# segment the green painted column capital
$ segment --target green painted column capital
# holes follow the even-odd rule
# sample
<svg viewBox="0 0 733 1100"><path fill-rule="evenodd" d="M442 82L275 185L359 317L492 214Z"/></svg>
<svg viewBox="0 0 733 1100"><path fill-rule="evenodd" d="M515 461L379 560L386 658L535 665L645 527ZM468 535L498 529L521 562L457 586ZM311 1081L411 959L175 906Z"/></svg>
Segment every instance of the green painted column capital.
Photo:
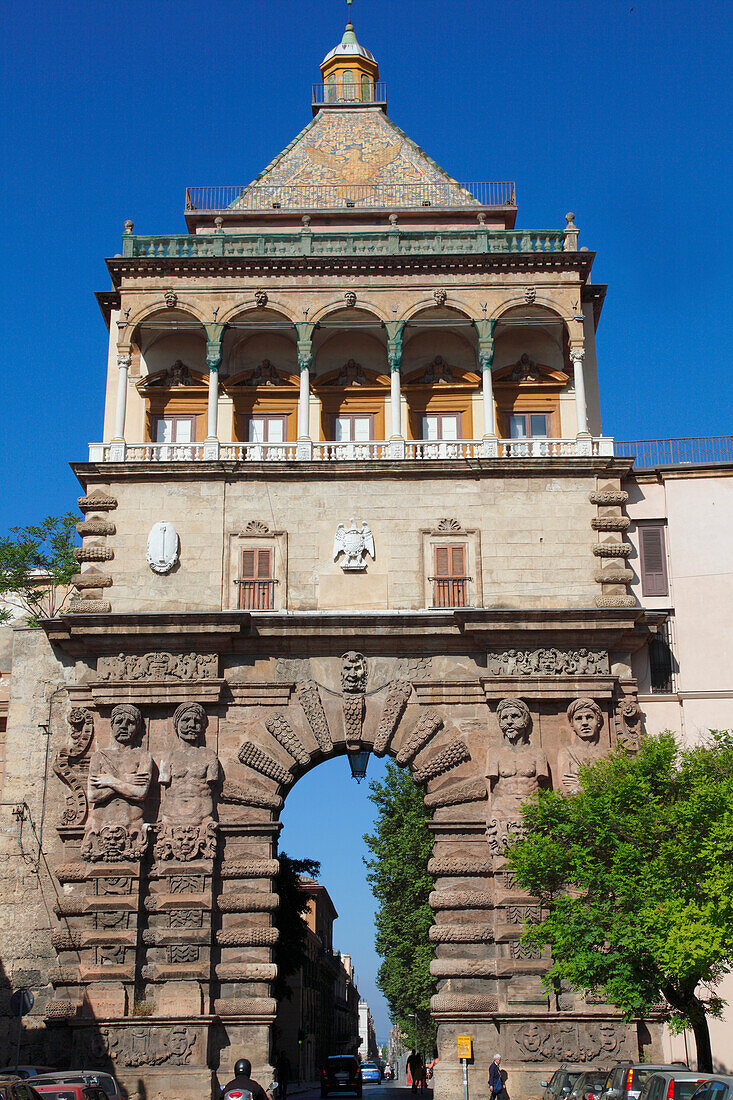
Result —
<svg viewBox="0 0 733 1100"><path fill-rule="evenodd" d="M496 323L494 319L474 319L472 322L477 332L478 340L478 355L479 361L482 367L486 366L491 367L493 362L494 346L493 332Z"/></svg>
<svg viewBox="0 0 733 1100"><path fill-rule="evenodd" d="M310 369L313 355L312 341L313 333L316 327L316 323L312 322L295 322L294 326L296 330L297 340L297 356L299 371Z"/></svg>
<svg viewBox="0 0 733 1100"><path fill-rule="evenodd" d="M207 342L206 349L206 359L207 365L210 371L217 370L221 364L222 352L221 346L223 334L227 326L225 323L210 323L203 326L205 330Z"/></svg>
<svg viewBox="0 0 733 1100"><path fill-rule="evenodd" d="M406 321L393 321L391 322L384 322L385 329L387 334L387 346L388 362L390 369L399 371L401 367L403 344L403 335Z"/></svg>

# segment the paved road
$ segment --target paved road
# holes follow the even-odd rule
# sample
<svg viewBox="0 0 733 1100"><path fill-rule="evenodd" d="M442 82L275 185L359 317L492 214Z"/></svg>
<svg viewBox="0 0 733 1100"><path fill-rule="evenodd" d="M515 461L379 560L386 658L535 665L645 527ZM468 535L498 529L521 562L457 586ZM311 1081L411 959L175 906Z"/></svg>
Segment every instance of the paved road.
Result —
<svg viewBox="0 0 733 1100"><path fill-rule="evenodd" d="M411 1100L413 1095L410 1087L401 1082L385 1081L380 1085L368 1083L363 1085L363 1100ZM320 1090L316 1089L311 1091L299 1093L291 1098L293 1100L320 1100ZM353 1093L329 1093L329 1099L342 1097L346 1100L354 1100ZM418 1100L432 1100L432 1089L427 1089L421 1094L417 1093Z"/></svg>

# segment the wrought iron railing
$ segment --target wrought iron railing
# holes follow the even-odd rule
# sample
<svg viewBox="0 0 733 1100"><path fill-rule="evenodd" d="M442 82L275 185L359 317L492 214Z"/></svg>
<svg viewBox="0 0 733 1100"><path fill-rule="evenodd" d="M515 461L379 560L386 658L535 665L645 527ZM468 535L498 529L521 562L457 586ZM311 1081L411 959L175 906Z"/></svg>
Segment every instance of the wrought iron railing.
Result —
<svg viewBox="0 0 733 1100"><path fill-rule="evenodd" d="M152 236L123 234L123 257L154 258L255 257L437 255L447 255L543 253L563 252L565 239L563 231L506 231L477 227L434 231L392 229L345 233L307 232L253 233L249 234L209 233Z"/></svg>
<svg viewBox="0 0 733 1100"><path fill-rule="evenodd" d="M671 465L688 465L726 463L733 463L733 435L726 436L681 438L633 441L615 441L614 449L616 457L632 457L637 469Z"/></svg>
<svg viewBox="0 0 733 1100"><path fill-rule="evenodd" d="M208 214L220 214L248 210L346 208L412 209L417 207L465 206L500 207L516 205L516 190L513 181L460 183L447 179L430 183L410 184L369 184L365 183L297 185L277 184L236 186L232 185L191 187L186 189L185 211Z"/></svg>
<svg viewBox="0 0 733 1100"><path fill-rule="evenodd" d="M245 610L273 610L275 605L274 594L274 588L276 581L272 579L239 579L237 582L239 590L238 608Z"/></svg>
<svg viewBox="0 0 733 1100"><path fill-rule="evenodd" d="M346 104L353 105L371 105L386 106L387 98L386 84L382 82L374 83L367 78L358 83L354 82L341 82L325 84L313 84L313 106Z"/></svg>
<svg viewBox="0 0 733 1100"><path fill-rule="evenodd" d="M433 608L449 608L466 607L468 603L468 583L472 578L465 576L460 577L435 577L429 578L433 583Z"/></svg>

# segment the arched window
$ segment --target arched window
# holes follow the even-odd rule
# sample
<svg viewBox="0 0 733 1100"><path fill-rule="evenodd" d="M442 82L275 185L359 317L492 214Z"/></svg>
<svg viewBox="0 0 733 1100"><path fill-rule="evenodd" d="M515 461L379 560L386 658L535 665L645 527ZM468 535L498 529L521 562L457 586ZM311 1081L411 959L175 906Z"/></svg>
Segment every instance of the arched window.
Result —
<svg viewBox="0 0 733 1100"><path fill-rule="evenodd" d="M345 70L342 75L342 79L343 99L347 100L351 100L355 99L355 84L354 73L350 70Z"/></svg>
<svg viewBox="0 0 733 1100"><path fill-rule="evenodd" d="M361 79L361 98L362 102L372 101L372 84L367 74L362 74Z"/></svg>
<svg viewBox="0 0 733 1100"><path fill-rule="evenodd" d="M335 73L333 73L328 77L327 84L327 102L336 102L337 98L337 77Z"/></svg>

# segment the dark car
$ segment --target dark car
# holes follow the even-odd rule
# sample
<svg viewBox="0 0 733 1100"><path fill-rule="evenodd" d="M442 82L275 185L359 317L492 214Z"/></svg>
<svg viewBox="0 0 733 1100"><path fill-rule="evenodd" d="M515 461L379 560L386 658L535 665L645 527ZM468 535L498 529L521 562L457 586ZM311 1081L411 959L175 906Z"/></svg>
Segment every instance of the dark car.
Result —
<svg viewBox="0 0 733 1100"><path fill-rule="evenodd" d="M542 1100L566 1100L580 1077L585 1074L595 1074L606 1075L606 1070L602 1067L569 1063L561 1066L548 1081L540 1082L544 1089Z"/></svg>
<svg viewBox="0 0 733 1100"><path fill-rule="evenodd" d="M39 1093L24 1080L15 1074L3 1073L0 1076L0 1100L41 1100Z"/></svg>
<svg viewBox="0 0 733 1100"><path fill-rule="evenodd" d="M335 1055L327 1058L321 1070L321 1096L325 1097L331 1092L341 1091L354 1093L358 1097L362 1097L362 1081L361 1064L355 1055Z"/></svg>
<svg viewBox="0 0 733 1100"><path fill-rule="evenodd" d="M640 1100L690 1100L693 1095L709 1078L701 1073L680 1068L675 1070L660 1071L649 1076L643 1084L640 1095Z"/></svg>
<svg viewBox="0 0 733 1100"><path fill-rule="evenodd" d="M605 1086L608 1076L608 1070L586 1071L577 1078L568 1096L568 1100L598 1100Z"/></svg>
<svg viewBox="0 0 733 1100"><path fill-rule="evenodd" d="M627 1062L617 1064L611 1072L600 1100L638 1100L643 1086L647 1079L654 1074L666 1071L688 1072L688 1066L680 1065L656 1063L637 1063Z"/></svg>

